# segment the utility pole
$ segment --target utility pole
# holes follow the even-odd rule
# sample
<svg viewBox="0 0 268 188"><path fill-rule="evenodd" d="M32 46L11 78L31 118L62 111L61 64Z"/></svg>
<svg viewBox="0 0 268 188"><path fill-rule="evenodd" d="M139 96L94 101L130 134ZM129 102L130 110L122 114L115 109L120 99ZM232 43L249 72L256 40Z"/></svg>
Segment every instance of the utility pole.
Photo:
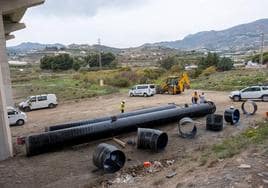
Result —
<svg viewBox="0 0 268 188"><path fill-rule="evenodd" d="M99 52L99 69L102 70L102 65L101 52L101 40L102 39L98 38Z"/></svg>
<svg viewBox="0 0 268 188"><path fill-rule="evenodd" d="M261 47L260 60L260 64L263 64L263 56L264 42L264 33L261 33Z"/></svg>
<svg viewBox="0 0 268 188"><path fill-rule="evenodd" d="M98 38L99 52L99 69L102 70L102 62L101 49L101 40L102 39ZM100 86L104 86L104 82L103 79L100 79Z"/></svg>

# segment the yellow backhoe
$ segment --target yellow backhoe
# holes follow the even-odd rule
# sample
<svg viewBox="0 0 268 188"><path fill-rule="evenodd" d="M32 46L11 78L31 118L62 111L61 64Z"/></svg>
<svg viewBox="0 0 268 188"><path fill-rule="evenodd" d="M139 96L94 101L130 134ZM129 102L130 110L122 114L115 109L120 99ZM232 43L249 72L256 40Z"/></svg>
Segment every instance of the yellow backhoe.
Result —
<svg viewBox="0 0 268 188"><path fill-rule="evenodd" d="M187 73L184 73L180 76L170 76L166 79L165 83L162 84L160 89L160 93L164 93L173 94L173 95L183 93L185 89L189 89L190 87L190 81Z"/></svg>

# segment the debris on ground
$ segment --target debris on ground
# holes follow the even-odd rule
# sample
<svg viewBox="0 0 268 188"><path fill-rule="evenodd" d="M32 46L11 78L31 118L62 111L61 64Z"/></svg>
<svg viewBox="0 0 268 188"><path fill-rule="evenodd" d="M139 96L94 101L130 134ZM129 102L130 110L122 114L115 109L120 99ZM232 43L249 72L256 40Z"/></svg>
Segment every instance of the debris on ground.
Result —
<svg viewBox="0 0 268 188"><path fill-rule="evenodd" d="M166 178L170 178L174 177L177 173L178 172L173 172L168 174L167 173Z"/></svg>
<svg viewBox="0 0 268 188"><path fill-rule="evenodd" d="M114 141L118 144L124 148L126 147L126 143L119 139L114 137L113 140Z"/></svg>
<svg viewBox="0 0 268 188"><path fill-rule="evenodd" d="M263 183L268 184L268 180L267 179L263 179Z"/></svg>
<svg viewBox="0 0 268 188"><path fill-rule="evenodd" d="M151 173L158 172L164 167L161 162L157 161L152 162L154 163L146 162L146 165L144 161L143 167L144 166L145 167L147 167L147 172Z"/></svg>
<svg viewBox="0 0 268 188"><path fill-rule="evenodd" d="M167 159L166 164L170 166L174 164L173 163L176 161L174 160L168 160Z"/></svg>
<svg viewBox="0 0 268 188"><path fill-rule="evenodd" d="M146 168L148 168L152 166L152 163L148 161L147 161L143 163L143 166Z"/></svg>
<svg viewBox="0 0 268 188"><path fill-rule="evenodd" d="M245 164L240 164L242 165L238 166L238 168L245 169L250 169L251 167L251 165Z"/></svg>
<svg viewBox="0 0 268 188"><path fill-rule="evenodd" d="M134 177L132 175L128 174L123 174L125 175L122 175L114 180L112 183L134 183Z"/></svg>

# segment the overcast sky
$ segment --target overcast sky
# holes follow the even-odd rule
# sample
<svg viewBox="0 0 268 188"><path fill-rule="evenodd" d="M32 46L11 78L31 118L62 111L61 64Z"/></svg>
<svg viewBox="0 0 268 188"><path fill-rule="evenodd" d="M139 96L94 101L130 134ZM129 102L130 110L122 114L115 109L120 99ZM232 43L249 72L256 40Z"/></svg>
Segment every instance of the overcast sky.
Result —
<svg viewBox="0 0 268 188"><path fill-rule="evenodd" d="M182 39L187 35L206 30L221 30L235 25L249 22L264 18L268 18L268 0L46 0L45 4L28 10L22 21L26 23L27 29L15 32L16 38L8 42L8 46L15 45L24 42L57 43L69 44L73 43L84 44L95 44L100 37L103 45L118 47L132 47L141 45L145 43L154 42L176 40Z"/></svg>

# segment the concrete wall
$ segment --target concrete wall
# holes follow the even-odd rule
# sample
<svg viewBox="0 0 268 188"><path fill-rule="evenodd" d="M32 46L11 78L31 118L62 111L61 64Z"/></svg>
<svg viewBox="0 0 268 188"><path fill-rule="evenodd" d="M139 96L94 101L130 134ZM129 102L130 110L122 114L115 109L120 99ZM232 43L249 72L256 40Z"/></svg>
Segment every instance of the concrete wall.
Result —
<svg viewBox="0 0 268 188"><path fill-rule="evenodd" d="M3 77L7 75L7 74L3 74L3 71L7 71L9 75L9 68L5 70L7 68L7 64L6 43L4 31L3 19L1 13L0 15L0 66L0 95L0 160L3 160L13 155L12 145L11 134L7 116L6 103L6 94L5 90L6 90L3 80Z"/></svg>

